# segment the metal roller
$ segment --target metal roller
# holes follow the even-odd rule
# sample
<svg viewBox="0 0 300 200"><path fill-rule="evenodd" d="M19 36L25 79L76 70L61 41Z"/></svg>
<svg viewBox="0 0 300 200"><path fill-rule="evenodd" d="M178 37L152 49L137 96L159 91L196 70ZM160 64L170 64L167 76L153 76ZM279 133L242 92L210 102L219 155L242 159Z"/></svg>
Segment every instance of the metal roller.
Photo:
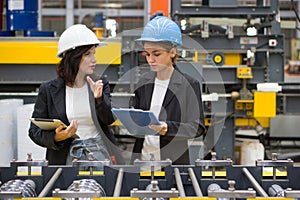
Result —
<svg viewBox="0 0 300 200"><path fill-rule="evenodd" d="M174 168L174 170L175 178L176 182L180 197L184 197L186 196L185 193L181 178L180 173L178 168Z"/></svg>
<svg viewBox="0 0 300 200"><path fill-rule="evenodd" d="M77 180L72 183L68 188L67 190L70 191L82 192L91 191L100 191L100 196L98 197L105 197L106 195L105 191L101 185L96 181L93 179L80 179L82 180Z"/></svg>
<svg viewBox="0 0 300 200"><path fill-rule="evenodd" d="M21 192L21 197L35 197L37 196L35 190L35 185L34 181L27 179L29 180L25 180L15 179L16 180L11 180L3 184L0 189L1 189L1 192L13 192L11 193L17 192Z"/></svg>
<svg viewBox="0 0 300 200"><path fill-rule="evenodd" d="M62 172L62 168L58 168L47 184L40 193L38 197L45 197L47 194L51 189L54 184L57 180L61 174Z"/></svg>
<svg viewBox="0 0 300 200"><path fill-rule="evenodd" d="M253 186L262 197L269 197L268 195L264 190L255 179L252 175L247 168L244 167L242 170L243 172L249 180Z"/></svg>
<svg viewBox="0 0 300 200"><path fill-rule="evenodd" d="M195 192L198 197L203 197L203 194L202 193L196 177L192 168L188 168L189 175L191 179Z"/></svg>
<svg viewBox="0 0 300 200"><path fill-rule="evenodd" d="M117 197L121 195L120 194L121 191L123 178L124 170L123 168L119 168L121 169L119 170L117 180L115 186L113 197Z"/></svg>

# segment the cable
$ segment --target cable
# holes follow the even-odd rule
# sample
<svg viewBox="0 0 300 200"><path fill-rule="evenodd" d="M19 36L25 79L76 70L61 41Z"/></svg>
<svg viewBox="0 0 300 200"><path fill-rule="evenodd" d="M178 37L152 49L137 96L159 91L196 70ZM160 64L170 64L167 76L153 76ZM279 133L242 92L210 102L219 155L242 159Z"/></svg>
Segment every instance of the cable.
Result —
<svg viewBox="0 0 300 200"><path fill-rule="evenodd" d="M229 118L231 117L236 113L233 112L225 116L221 119L217 121L213 122L214 125L219 124L225 121Z"/></svg>
<svg viewBox="0 0 300 200"><path fill-rule="evenodd" d="M263 46L268 45L268 42L264 43L263 43L257 46L256 45L256 49L262 48Z"/></svg>
<svg viewBox="0 0 300 200"><path fill-rule="evenodd" d="M297 11L295 7L294 0L291 0L292 6L292 7L299 22L300 22L300 18Z"/></svg>
<svg viewBox="0 0 300 200"><path fill-rule="evenodd" d="M295 6L294 1L295 0L291 0L293 10L295 14L298 21L300 22L300 18ZM300 31L300 27L296 27L297 30Z"/></svg>

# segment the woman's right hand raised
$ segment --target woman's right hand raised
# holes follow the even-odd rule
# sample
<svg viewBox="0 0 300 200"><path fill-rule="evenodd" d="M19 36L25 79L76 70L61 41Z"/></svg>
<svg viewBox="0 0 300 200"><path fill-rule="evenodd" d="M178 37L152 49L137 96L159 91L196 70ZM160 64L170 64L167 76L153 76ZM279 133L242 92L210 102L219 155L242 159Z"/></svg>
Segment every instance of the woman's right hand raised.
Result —
<svg viewBox="0 0 300 200"><path fill-rule="evenodd" d="M78 126L78 121L76 120L72 120L70 124L67 128L64 128L63 125L61 125L55 129L55 138L54 138L56 142L58 142L69 138L74 136L76 134Z"/></svg>

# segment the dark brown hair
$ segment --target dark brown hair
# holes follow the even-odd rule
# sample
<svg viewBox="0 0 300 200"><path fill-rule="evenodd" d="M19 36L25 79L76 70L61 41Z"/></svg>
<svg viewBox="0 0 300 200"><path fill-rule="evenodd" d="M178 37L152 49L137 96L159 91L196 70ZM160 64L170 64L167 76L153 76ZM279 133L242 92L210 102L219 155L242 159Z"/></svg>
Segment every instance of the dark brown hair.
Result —
<svg viewBox="0 0 300 200"><path fill-rule="evenodd" d="M84 45L86 46L81 46L74 48L76 49L71 49L63 53L63 55L61 60L59 64L57 65L56 70L57 76L65 80L66 84L74 85L75 79L79 70L80 63L82 58L82 55L88 51L88 50L94 46L95 45Z"/></svg>

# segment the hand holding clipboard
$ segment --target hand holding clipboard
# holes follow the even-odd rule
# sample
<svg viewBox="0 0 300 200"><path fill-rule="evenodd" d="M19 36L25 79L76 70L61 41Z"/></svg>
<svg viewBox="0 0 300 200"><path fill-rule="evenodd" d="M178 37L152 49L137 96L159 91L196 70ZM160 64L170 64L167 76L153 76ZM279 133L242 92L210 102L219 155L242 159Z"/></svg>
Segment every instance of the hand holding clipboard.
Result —
<svg viewBox="0 0 300 200"><path fill-rule="evenodd" d="M120 121L124 127L128 130L130 134L135 135L142 135L156 134L158 133L148 127L152 124L158 125L162 125L158 119L153 112L149 111L145 111L138 109L124 109L120 108L122 109L111 109L114 114Z"/></svg>

